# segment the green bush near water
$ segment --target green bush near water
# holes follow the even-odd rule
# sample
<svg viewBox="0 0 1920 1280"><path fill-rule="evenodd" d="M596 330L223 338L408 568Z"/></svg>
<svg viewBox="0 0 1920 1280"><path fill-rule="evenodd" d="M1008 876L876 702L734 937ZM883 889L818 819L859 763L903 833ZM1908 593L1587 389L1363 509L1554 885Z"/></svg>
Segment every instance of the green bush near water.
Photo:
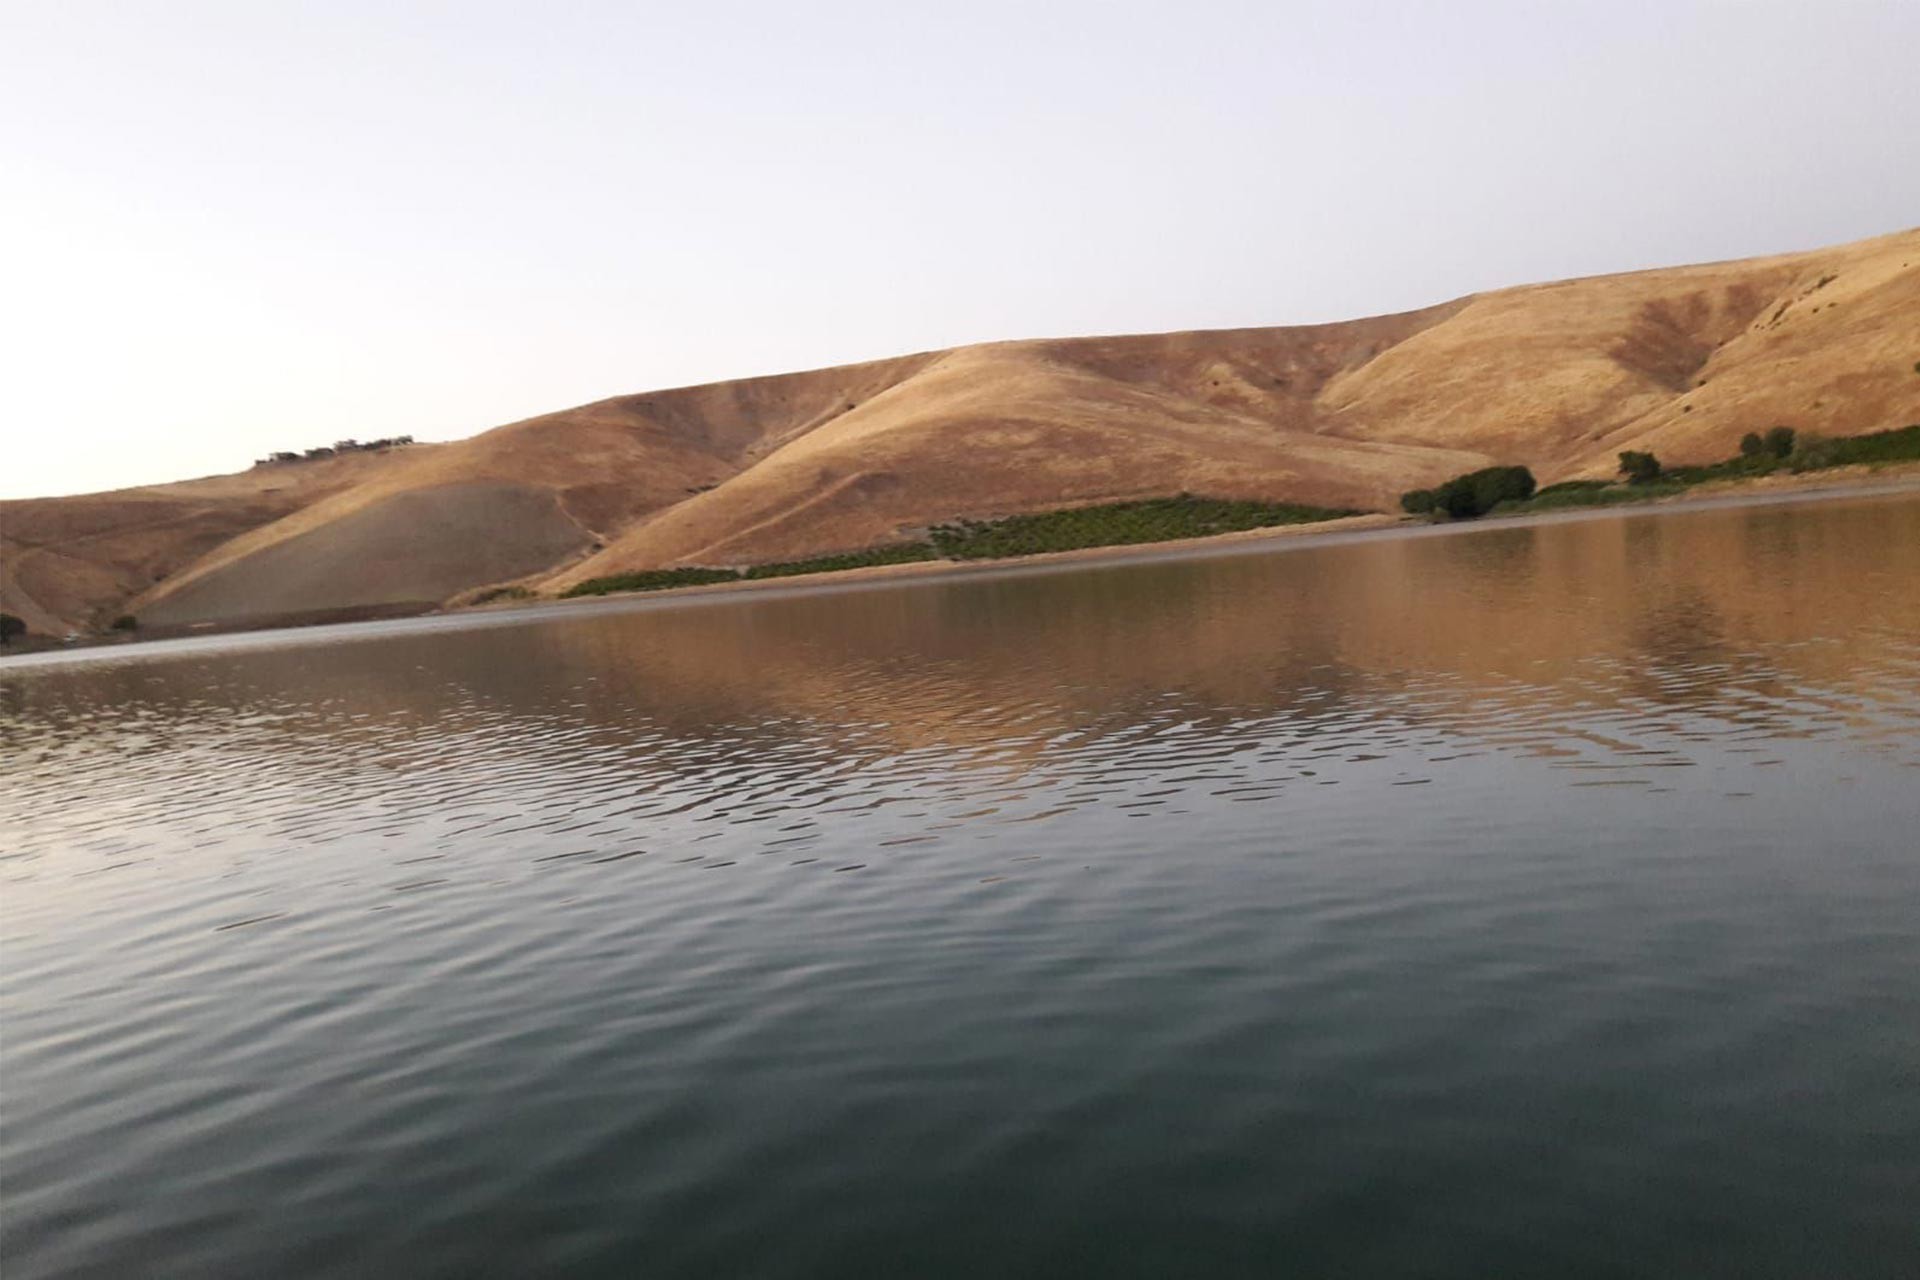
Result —
<svg viewBox="0 0 1920 1280"><path fill-rule="evenodd" d="M1532 498L1536 501L1564 494L1588 493L1609 487L1613 482L1607 480L1589 479L1578 479L1558 482L1539 488Z"/></svg>
<svg viewBox="0 0 1920 1280"><path fill-rule="evenodd" d="M1245 500L1213 499L1184 494L1177 497L1104 504L983 521L961 520L930 529L929 539L940 556L960 560L1010 557L1103 546L1128 545L1209 536L1222 533L1322 521L1360 513L1351 510Z"/></svg>
<svg viewBox="0 0 1920 1280"><path fill-rule="evenodd" d="M1494 466L1458 476L1431 490L1414 490L1401 495L1402 509L1415 514L1440 514L1452 519L1471 519L1488 513L1503 503L1523 500L1533 495L1536 483L1531 471L1523 466Z"/></svg>
<svg viewBox="0 0 1920 1280"><path fill-rule="evenodd" d="M1604 506L1671 496L1707 482L1756 478L1783 471L1797 474L1852 465L1869 465L1920 460L1920 423L1901 428L1854 436L1825 439L1796 433L1790 428L1775 428L1763 435L1751 432L1741 443L1741 454L1716 463L1663 467L1654 480L1627 484L1593 480L1569 481L1547 487L1526 501L1504 504L1500 511L1519 513L1585 506Z"/></svg>
<svg viewBox="0 0 1920 1280"><path fill-rule="evenodd" d="M788 562L767 563L742 569L693 567L646 571L589 579L561 593L571 598L833 572L864 567L948 559L963 560L1011 557L1052 551L1163 541L1340 518L1360 512L1295 504L1205 498L1184 494L1179 497L1107 504L991 520L961 520L930 529L926 540Z"/></svg>
<svg viewBox="0 0 1920 1280"><path fill-rule="evenodd" d="M741 576L736 569L682 568L644 571L589 579L573 586L561 593L563 598L604 595L619 592L661 590L676 587L703 585L736 580Z"/></svg>
<svg viewBox="0 0 1920 1280"><path fill-rule="evenodd" d="M1920 424L1857 436L1804 440L1789 463L1794 471L1813 470L1852 465L1868 465L1890 462L1920 460Z"/></svg>
<svg viewBox="0 0 1920 1280"><path fill-rule="evenodd" d="M931 543L916 542L878 547L863 551L796 561L757 565L744 571L742 577L752 580L830 572L875 566L930 561L940 557Z"/></svg>
<svg viewBox="0 0 1920 1280"><path fill-rule="evenodd" d="M1742 439L1739 446L1741 457L1750 459L1787 459L1796 449L1796 432L1791 427L1777 426L1768 430L1764 436L1757 432L1748 432Z"/></svg>
<svg viewBox="0 0 1920 1280"><path fill-rule="evenodd" d="M1661 478L1684 487L1719 480L1752 478L1785 471L1797 474L1843 466L1920 460L1920 424L1907 427L1849 437L1824 438L1797 434L1790 428L1773 428L1762 438L1751 432L1741 443L1741 455L1710 464L1666 467ZM1761 441L1756 452L1748 442Z"/></svg>
<svg viewBox="0 0 1920 1280"><path fill-rule="evenodd" d="M1654 453L1639 451L1623 451L1618 456L1618 471L1630 484L1645 485L1656 481L1662 473L1662 465Z"/></svg>
<svg viewBox="0 0 1920 1280"><path fill-rule="evenodd" d="M1682 493L1689 487L1686 483L1673 479L1670 471L1655 481L1643 483L1588 482L1576 487L1553 486L1551 491L1543 489L1532 498L1521 502L1504 504L1496 511L1499 515L1634 503Z"/></svg>
<svg viewBox="0 0 1920 1280"><path fill-rule="evenodd" d="M1839 467L1920 460L1920 424L1885 431L1827 439L1798 434L1792 427L1776 426L1763 433L1749 432L1740 442L1740 455L1712 464L1663 466L1652 453L1629 451L1620 454L1620 471L1626 482L1571 479L1533 491L1531 475L1523 467L1493 468L1460 476L1432 490L1411 490L1401 496L1401 508L1412 514L1437 514L1456 519L1471 518L1494 511L1515 513L1618 504L1670 496L1710 481L1761 477L1782 470L1798 473Z"/></svg>

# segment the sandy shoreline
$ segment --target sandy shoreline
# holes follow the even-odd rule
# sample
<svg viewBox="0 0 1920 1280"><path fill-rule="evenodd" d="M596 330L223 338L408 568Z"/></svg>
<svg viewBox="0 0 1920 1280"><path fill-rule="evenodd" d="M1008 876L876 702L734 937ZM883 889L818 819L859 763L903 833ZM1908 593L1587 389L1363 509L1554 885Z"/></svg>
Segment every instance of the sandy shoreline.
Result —
<svg viewBox="0 0 1920 1280"><path fill-rule="evenodd" d="M1704 510L1758 507L1920 493L1920 465L1870 472L1777 477L1703 486L1684 493L1643 502L1446 522L1375 513L1335 520L1158 543L1086 548L1003 560L914 562L784 578L764 579L561 600L535 599L420 612L390 619L242 627L146 638L134 637L0 655L0 671L91 659L110 659L132 648L142 656L199 652L213 645L281 646L378 637L399 628L415 631L503 625L596 612L633 612L740 600L880 589L923 581L1012 578L1144 564L1275 553L1288 550L1405 538L1466 536L1478 531L1582 521L1647 518Z"/></svg>

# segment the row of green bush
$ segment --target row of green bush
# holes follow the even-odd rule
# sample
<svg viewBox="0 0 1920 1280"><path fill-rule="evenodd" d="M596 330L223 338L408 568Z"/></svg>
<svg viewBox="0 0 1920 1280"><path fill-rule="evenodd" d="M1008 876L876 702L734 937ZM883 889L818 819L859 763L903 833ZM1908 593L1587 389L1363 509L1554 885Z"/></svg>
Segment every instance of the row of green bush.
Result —
<svg viewBox="0 0 1920 1280"><path fill-rule="evenodd" d="M1802 464L1801 469L1822 469L1851 465L1870 465L1901 461L1920 460L1920 423L1905 427L1855 436L1811 440L1800 447L1795 456Z"/></svg>
<svg viewBox="0 0 1920 1280"><path fill-rule="evenodd" d="M1619 480L1569 480L1535 490L1531 473L1524 467L1494 467L1459 476L1434 489L1403 493L1400 504L1408 513L1440 515L1455 519L1472 518L1492 512L1528 512L1632 502L1673 495L1708 481L1759 477L1781 471L1798 473L1844 466L1920 460L1920 424L1900 428L1854 436L1826 438L1797 434L1792 428L1778 427L1744 436L1737 456L1709 464L1664 466L1652 452L1626 451L1619 454Z"/></svg>
<svg viewBox="0 0 1920 1280"><path fill-rule="evenodd" d="M1401 507L1410 514L1436 514L1456 519L1476 518L1493 510L1501 504L1526 500L1535 493L1535 480L1529 469L1523 466L1494 466L1458 476L1431 490L1414 490L1401 495Z"/></svg>
<svg viewBox="0 0 1920 1280"><path fill-rule="evenodd" d="M672 569L650 570L588 579L561 592L563 598L603 595L620 592L648 591L733 581L741 577L738 570L689 567Z"/></svg>
<svg viewBox="0 0 1920 1280"><path fill-rule="evenodd" d="M830 572L864 567L945 559L964 560L1010 557L1054 551L1191 538L1227 532L1326 520L1360 513L1349 510L1247 500L1211 499L1182 493L1178 497L1114 503L984 521L963 520L933 527L926 540L870 548L862 551L737 569L694 567L646 571L589 579L562 592L568 598Z"/></svg>
<svg viewBox="0 0 1920 1280"><path fill-rule="evenodd" d="M1687 484L1662 479L1640 484L1627 484L1599 481L1573 486L1550 486L1539 491L1530 499L1500 508L1502 513L1537 512L1571 508L1616 505L1685 493Z"/></svg>
<svg viewBox="0 0 1920 1280"><path fill-rule="evenodd" d="M940 558L933 546L925 541L872 548L864 551L795 561L758 565L745 570L742 576L748 579L774 578L837 571L881 565L921 562Z"/></svg>
<svg viewBox="0 0 1920 1280"><path fill-rule="evenodd" d="M1601 505L1667 496L1710 481L1753 478L1781 472L1802 473L1852 465L1871 465L1902 461L1920 461L1920 423L1910 426L1854 436L1829 438L1797 434L1792 428L1776 427L1763 434L1750 432L1742 441L1739 455L1714 463L1664 467L1652 453L1622 453L1620 470L1627 483L1573 482L1583 487L1557 495L1545 490L1515 510L1539 510L1562 506Z"/></svg>
<svg viewBox="0 0 1920 1280"><path fill-rule="evenodd" d="M563 598L654 590L748 580L769 579L892 564L919 562L940 558L930 543L917 542L871 548L863 551L788 562L769 563L743 568L690 567L644 571L589 579L562 592Z"/></svg>
<svg viewBox="0 0 1920 1280"><path fill-rule="evenodd" d="M1094 547L1138 544L1217 535L1222 533L1321 521L1359 514L1351 510L1249 500L1216 499L1184 494L1175 497L1103 504L983 521L962 520L930 529L930 542L942 557L958 560L1001 558Z"/></svg>

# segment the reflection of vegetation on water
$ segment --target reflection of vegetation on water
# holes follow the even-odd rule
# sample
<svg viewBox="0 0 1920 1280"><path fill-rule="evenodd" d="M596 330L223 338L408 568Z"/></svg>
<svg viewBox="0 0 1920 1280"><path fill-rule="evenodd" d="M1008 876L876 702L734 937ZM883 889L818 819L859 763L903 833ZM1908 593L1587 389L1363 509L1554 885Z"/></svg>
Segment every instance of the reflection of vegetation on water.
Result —
<svg viewBox="0 0 1920 1280"><path fill-rule="evenodd" d="M1665 466L1650 452L1627 451L1620 455L1620 480L1568 480L1534 490L1524 467L1491 468L1460 476L1433 490L1414 490L1402 495L1401 506L1410 513L1472 518L1489 513L1522 513L1635 502L1677 495L1694 486L1711 482L1757 478L1779 473L1798 474L1841 467L1920 460L1920 425L1844 437L1823 438L1780 427L1744 437L1739 455L1712 464Z"/></svg>
<svg viewBox="0 0 1920 1280"><path fill-rule="evenodd" d="M932 527L925 540L870 548L856 552L739 568L694 567L646 571L588 579L562 593L572 597L791 576L940 559L965 560L1013 557L1054 551L1166 541L1339 518L1359 512L1294 504L1208 498L1184 494L1177 497L1105 504L984 521L964 520Z"/></svg>

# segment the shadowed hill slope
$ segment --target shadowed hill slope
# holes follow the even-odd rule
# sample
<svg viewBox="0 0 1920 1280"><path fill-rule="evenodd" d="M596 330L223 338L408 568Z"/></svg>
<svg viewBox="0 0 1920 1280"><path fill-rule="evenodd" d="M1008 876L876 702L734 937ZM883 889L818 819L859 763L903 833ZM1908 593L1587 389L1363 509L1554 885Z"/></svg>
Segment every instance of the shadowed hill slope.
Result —
<svg viewBox="0 0 1920 1280"><path fill-rule="evenodd" d="M271 619L380 606L430 606L472 587L531 575L573 558L639 520L735 475L779 440L843 414L851 397L868 395L916 367L924 358L913 357L825 371L621 397L503 426L466 441L397 456L393 466L225 541L129 602L140 618L158 626Z"/></svg>
<svg viewBox="0 0 1920 1280"><path fill-rule="evenodd" d="M72 628L104 625L131 600L171 574L250 531L379 477L402 461L400 453L370 453L255 469L245 473L71 497L0 502L0 607L22 617L33 631L57 635ZM414 446L422 454L440 446Z"/></svg>
<svg viewBox="0 0 1920 1280"><path fill-rule="evenodd" d="M1920 420L1920 229L1822 251L1505 289L1406 314L1316 326L996 343L834 368L621 397L511 424L457 443L321 462L264 466L235 476L76 498L0 503L0 604L42 631L100 624L125 609L158 626L243 621L382 605L423 605L510 579L553 589L598 575L691 564L744 564L849 551L916 535L931 523L1186 491L1342 506L1389 507L1398 492L1496 461L1529 464L1542 481L1610 473L1620 449L1652 449L1669 462L1709 461L1732 453L1744 432L1785 424L1812 433L1853 434Z"/></svg>

